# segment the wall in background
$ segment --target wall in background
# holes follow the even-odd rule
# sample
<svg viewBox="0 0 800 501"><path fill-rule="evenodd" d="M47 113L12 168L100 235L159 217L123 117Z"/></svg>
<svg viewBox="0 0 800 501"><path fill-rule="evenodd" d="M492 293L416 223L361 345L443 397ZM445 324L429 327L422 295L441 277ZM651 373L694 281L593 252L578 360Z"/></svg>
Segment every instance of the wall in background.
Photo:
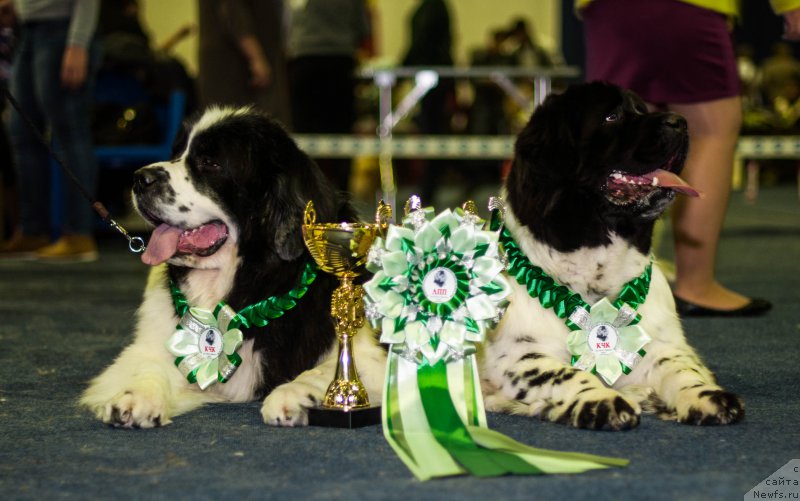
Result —
<svg viewBox="0 0 800 501"><path fill-rule="evenodd" d="M454 56L458 64L465 64L468 60L470 51L484 44L491 30L509 25L512 19L519 17L525 18L530 28L534 29L539 43L551 50L559 50L561 5L561 0L463 0L448 0L451 16L451 24L454 37ZM419 0L372 0L378 9L378 44L381 58L391 62L401 59L408 46L408 37L410 18ZM196 0L140 0L144 25L150 32L155 43L161 43L185 23L197 23ZM176 53L186 64L190 73L195 74L197 61L197 43L195 35L177 45Z"/></svg>
<svg viewBox="0 0 800 501"><path fill-rule="evenodd" d="M490 32L498 28L509 27L513 18L522 17L527 21L530 31L535 34L539 44L551 50L558 50L560 37L560 0L447 0L451 16L451 28L453 35L454 57L457 64L466 64L472 50L485 44ZM411 16L419 0L377 0L379 11L379 33L383 56L396 61L402 58L408 46Z"/></svg>
<svg viewBox="0 0 800 501"><path fill-rule="evenodd" d="M197 0L139 0L141 13L140 15L142 23L149 32L153 42L157 45L163 42L180 28L188 23L197 24ZM197 57L197 35L195 34L180 42L175 48L175 54L186 63L187 69L192 75L196 75Z"/></svg>

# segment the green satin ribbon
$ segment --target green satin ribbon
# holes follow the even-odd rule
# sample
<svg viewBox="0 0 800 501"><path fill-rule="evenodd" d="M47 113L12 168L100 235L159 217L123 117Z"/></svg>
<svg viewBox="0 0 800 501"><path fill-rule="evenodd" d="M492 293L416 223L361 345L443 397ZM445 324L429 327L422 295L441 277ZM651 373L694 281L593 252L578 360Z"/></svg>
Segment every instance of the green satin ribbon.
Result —
<svg viewBox="0 0 800 501"><path fill-rule="evenodd" d="M643 348L651 339L638 324L641 318L635 311L646 299L649 289L652 271L652 263L648 264L642 274L623 285L622 289L613 303L604 298L594 305L588 305L579 294L558 283L541 268L531 263L515 241L507 228L502 227L499 238L508 259L508 272L522 285L526 287L528 294L546 308L552 309L557 316L562 319L572 332L567 341L567 346L572 356L571 365L598 375L609 385L613 385L623 374L629 374L646 352ZM619 341L614 348L603 352L594 351L589 339L592 329L606 323ZM492 217L492 227L498 227L499 216L496 210Z"/></svg>
<svg viewBox="0 0 800 501"><path fill-rule="evenodd" d="M433 366L416 364L391 351L388 360L382 412L384 436L407 467L419 480L468 474L484 477L512 474L573 474L595 469L627 466L628 460L571 452L565 452L534 448L518 442L487 427L476 362L474 356L446 363L442 361Z"/></svg>
<svg viewBox="0 0 800 501"><path fill-rule="evenodd" d="M198 308L191 308L185 296L174 282L170 280L170 290L176 312L181 319L174 334L166 343L166 349L176 356L175 365L190 383L196 383L203 390L215 382L226 383L241 363L241 358L236 352L243 342L243 335L239 328L264 327L273 319L280 317L297 305L317 276L317 268L315 262L309 261L304 268L296 286L283 295L271 297L244 308L238 313L225 303L220 301L213 312ZM222 339L222 351L214 356L201 351L210 348L204 344L201 336L206 335L209 330L218 332Z"/></svg>
<svg viewBox="0 0 800 501"><path fill-rule="evenodd" d="M625 465L628 461L540 450L525 446L487 428L475 353L475 344L484 340L486 330L499 320L510 292L509 284L504 278L496 232L482 231L483 221L458 209L453 212L447 210L434 217L432 210L417 209L405 217L402 226L390 226L385 241L378 238L370 251L368 267L376 274L364 286L367 319L382 330L381 341L390 344L382 408L384 436L399 456L418 479L467 474L483 477L512 474L574 473L590 469ZM429 285L437 278L442 278L436 286Z"/></svg>
<svg viewBox="0 0 800 501"><path fill-rule="evenodd" d="M458 414L451 399L446 365L441 361L433 366L421 366L416 373L420 391L421 399L428 423L436 441L443 445L458 462L473 475L490 477L508 474L538 474L542 472L533 465L511 454L481 447L475 443L461 418Z"/></svg>

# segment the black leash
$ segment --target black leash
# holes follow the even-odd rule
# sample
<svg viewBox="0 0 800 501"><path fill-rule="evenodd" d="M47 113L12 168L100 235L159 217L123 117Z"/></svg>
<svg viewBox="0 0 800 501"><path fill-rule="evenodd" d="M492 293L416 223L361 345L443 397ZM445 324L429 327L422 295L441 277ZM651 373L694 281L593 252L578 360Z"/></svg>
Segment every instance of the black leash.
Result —
<svg viewBox="0 0 800 501"><path fill-rule="evenodd" d="M71 180L76 188L79 190L83 197L89 201L92 207L102 220L115 230L122 234L128 241L128 246L131 252L138 253L143 252L146 248L144 241L141 237L136 236L132 236L118 223L112 218L109 212L101 202L93 198L86 189L82 186L72 170L68 168L64 161L57 155L41 132L26 113L22 110L19 104L11 93L7 88L3 88L4 92L8 100L34 133L41 144Z"/></svg>

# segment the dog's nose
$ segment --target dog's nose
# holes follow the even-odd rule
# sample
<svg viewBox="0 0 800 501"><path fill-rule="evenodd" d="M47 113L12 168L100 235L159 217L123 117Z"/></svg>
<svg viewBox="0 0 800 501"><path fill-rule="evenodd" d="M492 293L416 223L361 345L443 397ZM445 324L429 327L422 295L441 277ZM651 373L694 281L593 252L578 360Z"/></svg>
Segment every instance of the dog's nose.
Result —
<svg viewBox="0 0 800 501"><path fill-rule="evenodd" d="M169 174L161 167L154 167L150 166L139 169L134 174L133 189L138 193L142 193L157 184L165 181L169 179Z"/></svg>
<svg viewBox="0 0 800 501"><path fill-rule="evenodd" d="M687 123L684 117L678 114L672 113L668 113L664 120L665 125L678 129L687 129Z"/></svg>

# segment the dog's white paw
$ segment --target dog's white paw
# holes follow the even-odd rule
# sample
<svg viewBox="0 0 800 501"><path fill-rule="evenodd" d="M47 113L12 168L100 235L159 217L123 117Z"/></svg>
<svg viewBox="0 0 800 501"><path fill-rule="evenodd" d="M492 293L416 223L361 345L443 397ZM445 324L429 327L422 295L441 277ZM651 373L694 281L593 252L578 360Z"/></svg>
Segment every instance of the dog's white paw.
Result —
<svg viewBox="0 0 800 501"><path fill-rule="evenodd" d="M291 427L298 426L306 426L308 422L307 408L316 405L319 401L309 386L298 382L289 382L278 387L266 397L262 406L261 413L265 423L270 425Z"/></svg>
<svg viewBox="0 0 800 501"><path fill-rule="evenodd" d="M131 428L152 428L166 425L171 422L167 413L166 399L160 388L150 388L142 386L125 391L112 399L96 410L96 412L103 422L116 427Z"/></svg>

